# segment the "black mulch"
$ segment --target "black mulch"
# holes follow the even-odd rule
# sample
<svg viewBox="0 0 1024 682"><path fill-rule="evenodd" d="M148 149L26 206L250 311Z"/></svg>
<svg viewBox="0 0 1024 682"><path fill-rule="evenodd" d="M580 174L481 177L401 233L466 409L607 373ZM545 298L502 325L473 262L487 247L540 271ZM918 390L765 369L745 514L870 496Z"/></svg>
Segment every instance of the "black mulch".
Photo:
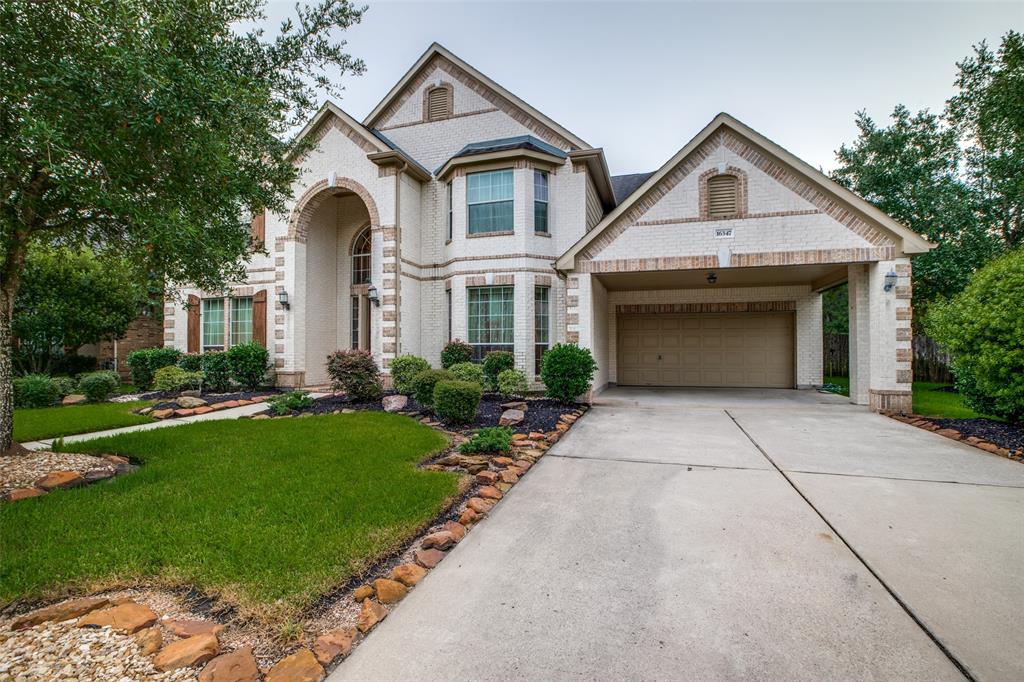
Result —
<svg viewBox="0 0 1024 682"><path fill-rule="evenodd" d="M259 391L227 393L220 394L214 393L204 393L199 397L211 404L236 400L250 400L255 397L271 395L282 392L277 389L268 389ZM158 400L158 403L153 408L156 409L177 408L176 400L180 397L180 393L164 392L155 392L142 399L151 400Z"/></svg>
<svg viewBox="0 0 1024 682"><path fill-rule="evenodd" d="M932 419L928 420L943 428L949 428L957 430L965 437L974 436L983 439L1012 452L1017 451L1024 451L1024 424L1011 424L983 418L975 418L973 419Z"/></svg>
<svg viewBox="0 0 1024 682"><path fill-rule="evenodd" d="M516 433L545 432L555 430L560 415L585 407L578 404L566 404L544 398L527 398L528 409L525 413L524 422L513 429ZM474 422L467 424L452 424L441 421L445 428L455 431L467 431L489 426L497 426L504 410L501 405L509 401L495 394L484 394ZM318 399L312 407L302 412L306 413L321 414L332 413L338 410L351 409L359 411L384 411L380 400L365 402L351 402L344 397L335 395ZM404 412L433 417L431 411L420 406L414 399L410 398Z"/></svg>

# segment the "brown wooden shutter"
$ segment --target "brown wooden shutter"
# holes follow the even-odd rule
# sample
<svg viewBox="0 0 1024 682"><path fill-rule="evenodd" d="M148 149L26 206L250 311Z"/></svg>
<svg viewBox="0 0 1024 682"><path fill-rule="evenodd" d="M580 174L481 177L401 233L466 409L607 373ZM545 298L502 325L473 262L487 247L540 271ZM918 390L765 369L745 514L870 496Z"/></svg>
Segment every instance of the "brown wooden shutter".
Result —
<svg viewBox="0 0 1024 682"><path fill-rule="evenodd" d="M187 351L190 353L198 353L200 350L200 343L201 331L200 308L201 302L199 297L195 295L189 295L187 301Z"/></svg>
<svg viewBox="0 0 1024 682"><path fill-rule="evenodd" d="M261 211L253 217L251 225L252 239L254 245L262 246L265 242L265 211Z"/></svg>
<svg viewBox="0 0 1024 682"><path fill-rule="evenodd" d="M736 177L728 175L718 175L708 179L707 183L709 215L713 217L728 216L738 213L738 185Z"/></svg>
<svg viewBox="0 0 1024 682"><path fill-rule="evenodd" d="M253 323L252 337L253 341L266 348L267 346L267 290L259 290L253 297L253 306L252 325Z"/></svg>

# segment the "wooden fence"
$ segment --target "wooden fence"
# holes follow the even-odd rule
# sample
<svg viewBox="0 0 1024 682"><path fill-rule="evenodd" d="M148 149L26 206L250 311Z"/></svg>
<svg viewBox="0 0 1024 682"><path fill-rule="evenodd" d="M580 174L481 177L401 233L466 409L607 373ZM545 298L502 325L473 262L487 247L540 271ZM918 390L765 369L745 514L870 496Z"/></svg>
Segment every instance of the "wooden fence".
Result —
<svg viewBox="0 0 1024 682"><path fill-rule="evenodd" d="M953 378L949 368L949 356L941 350L933 340L922 334L914 335L912 342L914 380L952 384ZM823 360L825 376L849 376L849 338L847 334L823 334Z"/></svg>

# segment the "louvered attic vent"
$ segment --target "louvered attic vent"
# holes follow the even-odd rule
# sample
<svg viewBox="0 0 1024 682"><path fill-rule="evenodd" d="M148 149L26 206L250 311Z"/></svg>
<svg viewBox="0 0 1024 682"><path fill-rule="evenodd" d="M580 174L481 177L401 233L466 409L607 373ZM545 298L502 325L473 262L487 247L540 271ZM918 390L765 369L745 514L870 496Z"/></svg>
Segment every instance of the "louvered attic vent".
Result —
<svg viewBox="0 0 1024 682"><path fill-rule="evenodd" d="M427 99L427 119L432 121L447 118L451 115L449 104L448 90L443 87L435 87L428 92Z"/></svg>
<svg viewBox="0 0 1024 682"><path fill-rule="evenodd" d="M716 175L707 180L708 200L708 212L710 217L722 217L735 215L739 213L738 200L738 184L736 176L726 175Z"/></svg>

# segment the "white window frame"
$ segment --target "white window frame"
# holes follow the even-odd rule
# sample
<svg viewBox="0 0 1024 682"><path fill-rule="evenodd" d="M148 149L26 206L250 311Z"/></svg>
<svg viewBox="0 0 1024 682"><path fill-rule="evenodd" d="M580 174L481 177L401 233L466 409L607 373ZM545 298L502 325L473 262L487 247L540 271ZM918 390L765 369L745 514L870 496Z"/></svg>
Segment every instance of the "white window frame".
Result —
<svg viewBox="0 0 1024 682"><path fill-rule="evenodd" d="M467 236L479 236L495 234L508 234L514 232L515 211L514 207L515 195L515 171L511 167L466 174L466 210L467 214L466 227ZM498 204L508 204L510 208L508 226L501 226L497 229L482 229L474 230L473 219L473 206L497 205ZM509 177L508 190L509 194L508 198L471 201L473 179L480 179L486 176L498 176ZM503 181L499 186L504 187L505 183ZM493 190L494 184L489 189Z"/></svg>

